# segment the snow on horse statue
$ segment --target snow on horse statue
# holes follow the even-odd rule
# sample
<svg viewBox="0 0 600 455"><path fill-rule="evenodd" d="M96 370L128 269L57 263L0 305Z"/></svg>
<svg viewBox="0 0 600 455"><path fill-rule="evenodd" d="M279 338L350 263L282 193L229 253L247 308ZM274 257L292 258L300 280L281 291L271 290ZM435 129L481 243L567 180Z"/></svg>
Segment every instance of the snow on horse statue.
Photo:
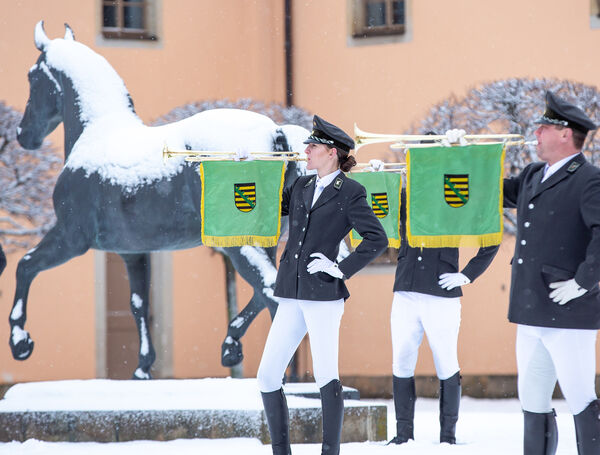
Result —
<svg viewBox="0 0 600 455"><path fill-rule="evenodd" d="M63 121L65 164L54 188L53 199L57 222L37 246L27 253L18 263L16 293L9 319L11 330L9 341L14 359L25 360L31 355L34 344L25 328L27 299L31 282L39 272L59 265L92 249L118 253L124 259L130 283L130 306L137 325L140 343L138 365L133 378L148 379L155 355L148 328L150 251L192 248L201 244L201 225L200 212L201 182L195 167L178 158L163 164L162 147L166 144L175 149L214 150L286 150L303 151L302 141L310 134L306 129L293 125L278 126L268 117L248 111L232 109L209 110L180 121L157 127L145 126L136 114L132 101L122 80L105 59L84 45L75 41L72 30L67 24L64 39L49 40L40 21L35 28L35 45L42 53L29 71L30 93L25 112L17 132L19 143L26 149L39 149L44 138ZM242 358L240 338L256 315L267 305L273 318L277 303L272 296L276 272L274 248L247 247L219 249L230 257L237 271L255 289L251 301L229 325L227 337L222 345L222 363L226 366L236 365ZM306 168L291 161L286 171L286 185L291 184Z"/></svg>

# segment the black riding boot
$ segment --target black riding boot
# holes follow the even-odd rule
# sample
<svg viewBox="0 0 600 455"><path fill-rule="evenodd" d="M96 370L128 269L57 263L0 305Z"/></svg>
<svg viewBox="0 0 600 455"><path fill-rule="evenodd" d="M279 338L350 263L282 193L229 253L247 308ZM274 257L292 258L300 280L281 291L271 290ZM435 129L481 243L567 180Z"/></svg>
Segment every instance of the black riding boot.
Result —
<svg viewBox="0 0 600 455"><path fill-rule="evenodd" d="M410 439L414 439L414 417L416 394L414 377L404 378L393 376L393 393L396 421L397 435L387 444L400 444L405 443Z"/></svg>
<svg viewBox="0 0 600 455"><path fill-rule="evenodd" d="M273 455L290 455L291 451L289 437L289 418L287 402L282 388L273 392L265 393L261 393L272 444Z"/></svg>
<svg viewBox="0 0 600 455"><path fill-rule="evenodd" d="M584 411L574 416L578 453L580 455L593 455L600 454L600 400L595 400L589 404Z"/></svg>
<svg viewBox="0 0 600 455"><path fill-rule="evenodd" d="M524 410L524 455L553 455L556 453L558 441L558 432L556 420L556 414L554 410L548 413L535 413Z"/></svg>
<svg viewBox="0 0 600 455"><path fill-rule="evenodd" d="M326 385L320 388L321 399L322 403L322 416L323 432L322 455L339 455L342 429L344 409L344 405L342 393L342 386L339 380L333 380Z"/></svg>
<svg viewBox="0 0 600 455"><path fill-rule="evenodd" d="M455 432L458 416L461 393L460 375L458 371L456 374L445 380L440 380L440 432L440 443L444 443L456 444Z"/></svg>

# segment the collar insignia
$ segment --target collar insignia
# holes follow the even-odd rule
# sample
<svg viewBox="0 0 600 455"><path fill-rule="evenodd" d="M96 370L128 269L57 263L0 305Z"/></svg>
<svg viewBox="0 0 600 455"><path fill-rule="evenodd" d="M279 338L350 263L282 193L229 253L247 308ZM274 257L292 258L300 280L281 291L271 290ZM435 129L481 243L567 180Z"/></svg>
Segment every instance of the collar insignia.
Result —
<svg viewBox="0 0 600 455"><path fill-rule="evenodd" d="M341 187L343 183L343 179L341 177L337 177L334 182L334 185L333 185L336 190L339 190Z"/></svg>
<svg viewBox="0 0 600 455"><path fill-rule="evenodd" d="M581 163L577 162L572 162L568 167L566 172L573 173L581 166Z"/></svg>
<svg viewBox="0 0 600 455"><path fill-rule="evenodd" d="M315 179L314 175L305 185L305 187L309 187L314 181Z"/></svg>

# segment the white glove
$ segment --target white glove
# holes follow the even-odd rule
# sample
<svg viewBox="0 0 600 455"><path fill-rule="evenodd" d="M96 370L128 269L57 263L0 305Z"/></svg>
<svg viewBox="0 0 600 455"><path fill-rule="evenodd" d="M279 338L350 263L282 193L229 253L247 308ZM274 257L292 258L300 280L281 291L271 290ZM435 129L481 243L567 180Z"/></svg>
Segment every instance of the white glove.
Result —
<svg viewBox="0 0 600 455"><path fill-rule="evenodd" d="M552 300L560 305L563 305L567 303L571 300L577 298L581 296L587 292L587 290L579 286L574 278L569 280L550 283L549 286L551 289L555 289L548 295Z"/></svg>
<svg viewBox="0 0 600 455"><path fill-rule="evenodd" d="M468 145L468 143L464 137L466 133L466 131L462 129L452 129L445 132L446 139L441 141L444 146L449 146L453 144L459 143L461 146Z"/></svg>
<svg viewBox="0 0 600 455"><path fill-rule="evenodd" d="M374 172L378 172L383 171L385 164L383 161L377 159L373 159L369 161L370 168L366 168Z"/></svg>
<svg viewBox="0 0 600 455"><path fill-rule="evenodd" d="M309 256L318 258L308 263L307 270L309 274L313 274L319 272L324 272L336 278L343 278L343 273L339 269L337 264L329 259L321 253L313 253Z"/></svg>
<svg viewBox="0 0 600 455"><path fill-rule="evenodd" d="M467 276L460 272L458 273L445 273L439 276L439 281L438 283L443 289L450 290L463 285L469 284L471 281Z"/></svg>
<svg viewBox="0 0 600 455"><path fill-rule="evenodd" d="M234 161L249 161L253 160L252 156L248 150L236 150L234 158L233 157Z"/></svg>

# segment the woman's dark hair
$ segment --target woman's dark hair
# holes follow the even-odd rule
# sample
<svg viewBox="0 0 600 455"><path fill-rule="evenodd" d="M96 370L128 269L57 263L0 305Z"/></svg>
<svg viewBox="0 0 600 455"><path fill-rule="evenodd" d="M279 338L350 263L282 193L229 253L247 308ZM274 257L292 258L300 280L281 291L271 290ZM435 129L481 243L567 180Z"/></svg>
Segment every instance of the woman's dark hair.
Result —
<svg viewBox="0 0 600 455"><path fill-rule="evenodd" d="M353 167L357 164L356 159L350 154L340 150L336 148L340 168L343 172L347 172Z"/></svg>

